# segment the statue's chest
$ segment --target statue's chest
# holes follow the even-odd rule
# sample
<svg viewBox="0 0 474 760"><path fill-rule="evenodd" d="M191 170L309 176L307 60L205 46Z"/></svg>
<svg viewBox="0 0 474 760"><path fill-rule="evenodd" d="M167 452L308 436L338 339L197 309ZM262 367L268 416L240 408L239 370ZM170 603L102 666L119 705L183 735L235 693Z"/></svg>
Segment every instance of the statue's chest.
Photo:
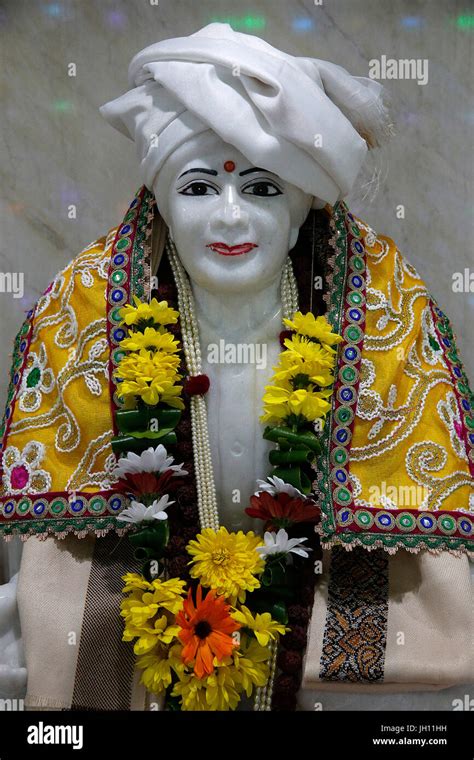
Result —
<svg viewBox="0 0 474 760"><path fill-rule="evenodd" d="M256 480L267 476L270 469L268 456L271 446L262 436L264 426L259 420L263 410L262 400L265 388L269 383L281 349L277 336L269 342L230 344L222 340L210 350L208 344L203 352L203 370L210 378L210 388L206 397L208 417L209 437L221 523L232 529L252 527L251 521L247 522L242 510L248 505L250 496L256 489Z"/></svg>

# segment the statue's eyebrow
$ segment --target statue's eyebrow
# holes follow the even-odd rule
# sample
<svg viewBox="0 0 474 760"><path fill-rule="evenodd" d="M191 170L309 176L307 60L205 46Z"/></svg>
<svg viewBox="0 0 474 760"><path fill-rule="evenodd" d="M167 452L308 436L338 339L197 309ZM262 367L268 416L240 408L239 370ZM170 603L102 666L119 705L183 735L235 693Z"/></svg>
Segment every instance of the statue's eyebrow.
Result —
<svg viewBox="0 0 474 760"><path fill-rule="evenodd" d="M247 175L251 173L259 172L263 172L265 173L268 171L262 168L257 167L255 168L251 168L243 171L239 173L239 176L243 176Z"/></svg>
<svg viewBox="0 0 474 760"><path fill-rule="evenodd" d="M182 174L180 175L178 179L190 173L204 173L216 176L219 174L216 170L212 170L205 168L193 168L186 171Z"/></svg>

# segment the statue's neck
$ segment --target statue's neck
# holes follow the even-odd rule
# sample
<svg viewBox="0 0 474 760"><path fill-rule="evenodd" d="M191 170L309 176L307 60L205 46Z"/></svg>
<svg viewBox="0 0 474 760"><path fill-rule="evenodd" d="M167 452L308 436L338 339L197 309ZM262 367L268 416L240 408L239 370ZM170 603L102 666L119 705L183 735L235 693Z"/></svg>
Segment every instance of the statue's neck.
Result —
<svg viewBox="0 0 474 760"><path fill-rule="evenodd" d="M269 324L281 316L281 280L280 276L264 288L256 292L236 294L221 293L208 290L191 279L191 284L194 296L198 321L209 330L214 331L222 338L240 340L244 337L249 338L266 332Z"/></svg>

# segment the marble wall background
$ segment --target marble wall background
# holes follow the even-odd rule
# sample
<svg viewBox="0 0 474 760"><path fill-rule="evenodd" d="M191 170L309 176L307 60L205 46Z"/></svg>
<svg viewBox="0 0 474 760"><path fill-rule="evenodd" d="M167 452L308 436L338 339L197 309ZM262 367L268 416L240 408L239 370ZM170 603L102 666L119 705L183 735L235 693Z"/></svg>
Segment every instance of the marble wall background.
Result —
<svg viewBox="0 0 474 760"><path fill-rule="evenodd" d="M468 15L466 3L453 0L325 0L317 7L314 0L143 0L66 0L57 3L38 0L5 0L0 4L2 128L0 138L1 205L0 272L24 272L24 298L13 298L12 293L0 293L0 401L3 406L12 341L26 311L49 284L56 272L84 247L117 223L140 183L133 144L109 127L98 112L98 107L127 89L127 65L134 52L161 38L189 34L212 20L230 20L236 29L252 32L295 54L331 59L358 75L368 75L369 60L382 57L428 59L430 76L425 86L410 80L391 80L387 83L395 106L398 135L382 159L386 179L373 203L362 200L362 188L350 206L376 229L393 237L423 276L456 327L468 371L474 378L474 361L468 333L474 310L474 293L452 293L452 274L473 266L472 237L473 166L470 139L474 118L473 100L469 89L473 59L473 17ZM397 219L396 208L399 203L406 207L406 219ZM68 219L68 205L77 205L77 219ZM76 64L76 77L67 76L69 63Z"/></svg>
<svg viewBox="0 0 474 760"><path fill-rule="evenodd" d="M11 293L0 293L0 404L3 409L13 339L26 313L59 270L84 247L118 223L140 183L133 145L109 127L101 117L97 107L126 90L128 61L140 48L164 38L189 34L213 20L230 21L236 30L251 32L292 53L332 60L357 75L368 76L369 60L382 57L428 59L430 76L425 86L408 79L387 82L395 106L398 134L383 159L386 177L373 203L362 199L362 189L351 202L351 208L377 230L391 236L423 276L454 323L468 372L474 380L474 357L469 335L474 311L474 293L455 293L452 289L452 274L474 266L472 247L473 166L471 137L474 118L471 84L474 20L466 0L324 0L321 7L312 0L109 0L66 0L57 3L38 0L6 0L0 3L0 89L2 124L0 139L0 272L24 272L24 297L15 299ZM449 691L438 695L414 695L383 702L384 708L452 709ZM400 203L406 207L406 219L397 219L396 208ZM68 205L77 205L77 219L68 219ZM68 76L68 64L76 64L77 76ZM343 706L356 707L354 700L345 696ZM363 704L366 710L378 706L369 698Z"/></svg>

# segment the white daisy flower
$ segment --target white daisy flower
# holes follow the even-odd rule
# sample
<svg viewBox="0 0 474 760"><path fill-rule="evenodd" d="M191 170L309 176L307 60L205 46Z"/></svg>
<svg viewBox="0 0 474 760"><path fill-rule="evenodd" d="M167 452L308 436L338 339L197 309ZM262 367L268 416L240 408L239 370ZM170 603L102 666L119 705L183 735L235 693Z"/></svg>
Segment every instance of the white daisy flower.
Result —
<svg viewBox="0 0 474 760"><path fill-rule="evenodd" d="M154 500L152 504L147 507L140 502L132 500L130 507L123 510L116 518L125 522L137 524L143 522L155 519L162 520L166 520L168 516L165 510L171 505L175 503L174 501L169 501L169 495L165 493L158 501Z"/></svg>
<svg viewBox="0 0 474 760"><path fill-rule="evenodd" d="M182 469L182 465L173 465L174 459L172 456L168 456L166 448L160 443L156 448L150 447L139 455L133 452L129 452L126 456L119 459L113 474L118 478L122 478L129 474L146 472L155 473L161 473L169 469L174 470L174 476L182 476L188 474L186 470Z"/></svg>
<svg viewBox="0 0 474 760"><path fill-rule="evenodd" d="M268 480L257 480L257 484L258 488L254 495L257 495L264 490L273 496L279 493L286 493L292 497L305 499L309 498L295 487L287 483L277 476L268 477Z"/></svg>
<svg viewBox="0 0 474 760"><path fill-rule="evenodd" d="M287 532L282 527L277 533L271 532L265 532L264 537L265 546L257 547L257 552L264 557L268 555L281 554L289 554L293 553L305 558L309 557L308 553L312 549L309 547L301 548L299 545L306 541L308 538L295 538L289 539Z"/></svg>

